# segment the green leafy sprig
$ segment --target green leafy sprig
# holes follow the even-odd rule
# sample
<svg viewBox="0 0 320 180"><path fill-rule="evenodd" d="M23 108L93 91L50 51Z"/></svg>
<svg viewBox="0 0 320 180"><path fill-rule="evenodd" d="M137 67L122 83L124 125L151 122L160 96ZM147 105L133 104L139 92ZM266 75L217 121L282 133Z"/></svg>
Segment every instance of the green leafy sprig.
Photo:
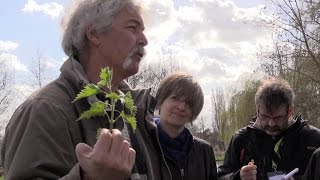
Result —
<svg viewBox="0 0 320 180"><path fill-rule="evenodd" d="M112 91L112 84L111 84L113 72L109 67L106 67L101 69L100 77L100 81L96 84L89 84L85 86L83 90L79 93L77 95L73 102L77 101L84 98L102 93L104 94L107 100L104 102L99 100L99 101L92 103L90 109L83 112L77 120L88 119L98 116L106 116L108 121L110 125L109 127L110 131L112 131L114 124L120 117L125 120L130 124L133 129L136 129L136 120L135 116L136 112L136 106L134 106L134 102L131 95L129 91L125 94L118 94ZM128 111L127 113L123 110L120 111L116 110L115 105L117 101L121 101L123 105ZM119 114L116 118L116 113L117 111Z"/></svg>

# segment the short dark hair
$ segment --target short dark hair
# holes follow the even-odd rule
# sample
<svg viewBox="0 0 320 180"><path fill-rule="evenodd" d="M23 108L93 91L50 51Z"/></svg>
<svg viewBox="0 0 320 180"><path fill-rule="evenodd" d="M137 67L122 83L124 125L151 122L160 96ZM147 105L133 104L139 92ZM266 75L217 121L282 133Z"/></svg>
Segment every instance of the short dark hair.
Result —
<svg viewBox="0 0 320 180"><path fill-rule="evenodd" d="M197 81L194 78L194 77L184 72L180 71L172 74L163 79L160 83L156 94L157 103L157 107L156 108L158 109L165 99L169 97L170 95L174 94L178 96L179 97L184 97L187 104L190 106L192 113L191 121L195 120L201 111L203 107L204 101L204 96L201 88Z"/></svg>
<svg viewBox="0 0 320 180"><path fill-rule="evenodd" d="M261 104L265 105L266 109L270 112L284 104L288 108L294 105L295 94L289 83L283 79L272 77L274 78L267 79L261 82L261 85L259 86L257 91L255 95L255 102L257 109Z"/></svg>

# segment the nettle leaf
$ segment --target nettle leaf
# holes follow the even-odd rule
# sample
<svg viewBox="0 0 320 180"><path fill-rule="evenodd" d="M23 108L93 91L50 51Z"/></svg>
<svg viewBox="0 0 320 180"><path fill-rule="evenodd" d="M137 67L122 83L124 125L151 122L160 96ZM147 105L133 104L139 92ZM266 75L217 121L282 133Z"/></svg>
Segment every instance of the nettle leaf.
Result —
<svg viewBox="0 0 320 180"><path fill-rule="evenodd" d="M135 116L137 109L134 105L134 101L133 100L130 92L127 92L125 95L123 94L120 95L114 92L104 92L100 87L106 87L111 90L112 88L111 82L112 80L112 69L107 67L101 69L100 76L100 81L96 84L90 84L84 87L84 88L77 96L74 101L100 93L104 93L106 98L105 102L99 101L94 103L90 105L90 109L86 111L81 114L78 120L83 119L88 119L92 117L99 116L106 116L109 122L110 126L110 130L112 130L114 121L115 121L121 117L130 124L133 129L136 129L137 123L136 125L136 120ZM124 108L128 109L127 114L122 110L119 116L110 118L104 111L110 111L115 110L115 103L120 100L124 107ZM97 134L99 135L101 130L98 130Z"/></svg>
<svg viewBox="0 0 320 180"><path fill-rule="evenodd" d="M112 78L112 73L113 73L111 69L108 67L103 68L101 69L100 78L102 80L104 80L108 82L111 82Z"/></svg>
<svg viewBox="0 0 320 180"><path fill-rule="evenodd" d="M137 111L137 110L136 106L133 106L130 110L132 115L135 115Z"/></svg>
<svg viewBox="0 0 320 180"><path fill-rule="evenodd" d="M88 84L88 86L87 84L83 90L81 90L81 91L72 102L74 102L80 99L88 97L94 95L98 94L102 92L100 88L97 85L93 84Z"/></svg>
<svg viewBox="0 0 320 180"><path fill-rule="evenodd" d="M125 95L124 100L125 106L129 109L131 110L134 106L134 102L132 98L132 96L130 92L127 92Z"/></svg>
<svg viewBox="0 0 320 180"><path fill-rule="evenodd" d="M135 130L137 126L136 120L135 116L131 115L128 115L123 112L125 111L122 111L120 115L121 117L129 123L133 130Z"/></svg>
<svg viewBox="0 0 320 180"><path fill-rule="evenodd" d="M116 101L120 99L120 97L117 93L113 92L112 93L106 94L106 98L108 98L112 99Z"/></svg>
<svg viewBox="0 0 320 180"><path fill-rule="evenodd" d="M91 106L89 110L85 111L80 115L79 120L82 119L91 119L89 118L99 116L103 116L105 115L104 113L106 112L104 112L106 105L105 103L101 101L97 101L97 102L91 104Z"/></svg>
<svg viewBox="0 0 320 180"><path fill-rule="evenodd" d="M99 87L107 86L108 85L108 81L104 80L99 81L97 84Z"/></svg>
<svg viewBox="0 0 320 180"><path fill-rule="evenodd" d="M108 78L108 74L109 76L108 71L108 69L110 68L106 67L104 68L102 68L100 74L100 79L103 80L107 80Z"/></svg>
<svg viewBox="0 0 320 180"><path fill-rule="evenodd" d="M107 86L111 86L112 73L113 73L111 69L108 67L104 67L106 68L102 68L100 74L100 81L96 84L100 87Z"/></svg>

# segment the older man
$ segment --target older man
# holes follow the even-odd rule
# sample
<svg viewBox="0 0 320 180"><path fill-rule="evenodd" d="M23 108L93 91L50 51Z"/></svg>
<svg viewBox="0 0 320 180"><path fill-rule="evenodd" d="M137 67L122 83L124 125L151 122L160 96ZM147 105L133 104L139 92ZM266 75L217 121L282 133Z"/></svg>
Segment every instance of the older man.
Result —
<svg viewBox="0 0 320 180"><path fill-rule="evenodd" d="M294 117L294 102L295 96L293 91L288 82L282 79L274 78L264 80L255 95L255 100L257 116L248 126L241 129L234 135L230 143L227 151L225 155L224 163L218 169L218 175L221 180L227 179L256 180L264 180L278 178L298 167L300 171L292 178L296 179L301 179L310 158L314 150L320 146L320 130L307 124L307 122L299 117Z"/></svg>
<svg viewBox="0 0 320 180"><path fill-rule="evenodd" d="M138 108L137 116L138 126L135 133L124 121L120 121L115 125L117 129L111 133L106 129L102 130L100 136L96 139L97 128L108 128L104 118L94 118L82 121L75 121L83 111L88 109L90 103L98 100L99 96L92 97L72 103L77 93L88 83L97 83L101 68L107 66L112 67L113 71L112 87L115 92L121 93L131 90L123 80L138 72L140 62L145 53L144 48L148 43L144 33L144 23L140 14L140 6L132 0L74 0L73 6L68 9L62 23L63 27L63 39L62 44L64 51L69 57L62 66L60 77L30 96L15 112L7 126L2 151L2 161L5 172L5 179L9 180L14 179L115 179L160 179L161 176L152 172L158 167L152 165L146 146L146 136L142 136L145 121L152 120L152 106L149 91L132 91L133 97Z"/></svg>

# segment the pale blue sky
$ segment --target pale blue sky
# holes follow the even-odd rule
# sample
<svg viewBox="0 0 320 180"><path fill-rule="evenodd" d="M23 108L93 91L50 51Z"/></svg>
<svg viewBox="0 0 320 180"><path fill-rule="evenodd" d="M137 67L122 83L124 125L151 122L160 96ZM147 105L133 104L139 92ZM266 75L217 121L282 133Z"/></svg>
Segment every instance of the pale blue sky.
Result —
<svg viewBox="0 0 320 180"><path fill-rule="evenodd" d="M0 8L0 22L2 22L2 28L0 28L0 41L9 42L7 41L13 42L18 44L17 48L13 50L8 52L17 56L19 61L24 64L28 64L31 58L36 56L36 52L39 51L43 52L47 56L49 56L55 59L61 59L63 56L60 46L60 31L59 27L60 19L59 17L53 18L46 14L42 11L26 12L22 11L28 1L17 0L13 1L6 1ZM56 2L63 5L68 1L60 1L62 0ZM40 4L50 1L34 1Z"/></svg>

